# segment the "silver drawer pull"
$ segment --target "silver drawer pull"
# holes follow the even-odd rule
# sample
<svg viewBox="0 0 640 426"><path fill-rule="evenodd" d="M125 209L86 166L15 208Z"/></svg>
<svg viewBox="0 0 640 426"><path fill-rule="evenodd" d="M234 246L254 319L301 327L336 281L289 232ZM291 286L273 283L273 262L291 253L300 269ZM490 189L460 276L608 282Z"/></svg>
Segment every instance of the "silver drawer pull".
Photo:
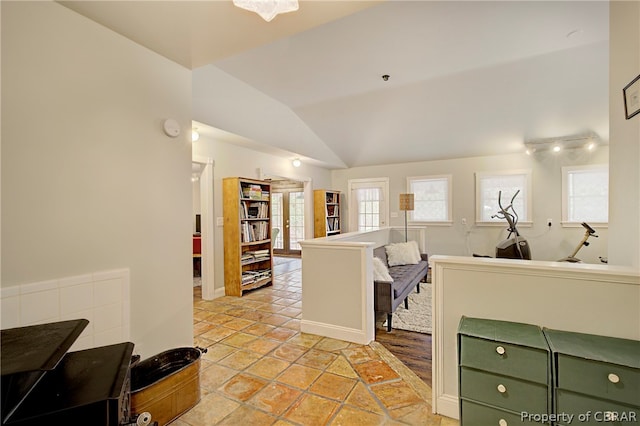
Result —
<svg viewBox="0 0 640 426"><path fill-rule="evenodd" d="M506 392L506 388L503 384L499 384L497 387L497 389L500 393L504 393Z"/></svg>
<svg viewBox="0 0 640 426"><path fill-rule="evenodd" d="M613 373L610 373L608 376L608 380L612 383L619 383L620 379L619 376Z"/></svg>
<svg viewBox="0 0 640 426"><path fill-rule="evenodd" d="M501 346L497 346L496 348L496 352L500 355L502 355L506 353L505 348Z"/></svg>
<svg viewBox="0 0 640 426"><path fill-rule="evenodd" d="M500 419L498 423L499 426L508 426L508 424L506 420L504 419Z"/></svg>

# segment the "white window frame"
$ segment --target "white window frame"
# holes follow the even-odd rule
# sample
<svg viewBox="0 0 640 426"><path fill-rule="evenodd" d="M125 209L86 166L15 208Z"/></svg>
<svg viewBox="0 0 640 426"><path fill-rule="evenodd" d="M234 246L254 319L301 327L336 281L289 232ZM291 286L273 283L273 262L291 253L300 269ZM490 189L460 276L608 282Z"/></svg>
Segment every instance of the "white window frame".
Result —
<svg viewBox="0 0 640 426"><path fill-rule="evenodd" d="M568 166L562 167L562 219L561 223L563 227L581 227L581 222L587 222L590 226L606 228L608 227L608 213L607 216L607 222L596 222L587 220L575 221L569 221L568 215L569 215L568 201L569 191L568 184L569 186L569 174L573 172L598 171L606 171L609 176L609 168L608 164L594 164L596 165L572 166ZM610 189L607 185L608 194Z"/></svg>
<svg viewBox="0 0 640 426"><path fill-rule="evenodd" d="M348 199L349 232L353 232L358 231L358 202L357 197L353 196L353 191L358 187L368 186L381 188L382 194L382 198L380 204L380 220L381 218L380 228L388 227L389 213L389 178L365 178L361 179L348 179L348 187L349 201Z"/></svg>
<svg viewBox="0 0 640 426"><path fill-rule="evenodd" d="M476 225L485 226L503 226L507 225L506 220L486 221L482 220L482 209L483 201L481 197L481 181L487 178L491 178L509 175L514 176L523 176L525 181L523 190L518 195L518 197L524 197L524 203L525 207L526 219L522 219L524 213L516 211L519 215L518 226L527 227L532 227L532 171L529 169L515 169L508 170L485 172L475 172L475 186L476 192L475 196L476 212ZM506 207L510 201L509 199L503 199L502 204ZM496 204L496 213L498 213L499 208Z"/></svg>
<svg viewBox="0 0 640 426"><path fill-rule="evenodd" d="M413 190L413 183L419 181L441 181L445 180L447 184L446 202L447 206L447 218L444 220L414 220L414 211L410 211L408 217L408 222L414 224L424 224L440 226L451 226L453 223L452 214L452 175L448 174L446 175L413 176L407 177L407 193L415 193ZM414 205L417 205L418 199L414 197Z"/></svg>

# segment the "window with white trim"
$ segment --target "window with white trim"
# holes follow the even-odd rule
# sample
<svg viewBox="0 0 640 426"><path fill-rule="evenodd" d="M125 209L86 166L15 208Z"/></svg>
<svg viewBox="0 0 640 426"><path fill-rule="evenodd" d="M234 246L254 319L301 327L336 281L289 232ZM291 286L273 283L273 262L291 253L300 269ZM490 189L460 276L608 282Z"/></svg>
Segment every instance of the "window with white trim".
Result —
<svg viewBox="0 0 640 426"><path fill-rule="evenodd" d="M452 175L438 175L433 176L407 177L407 183L408 193L414 193L414 210L409 212L409 221L414 222L447 223L452 223L452 198L451 194L452 188Z"/></svg>
<svg viewBox="0 0 640 426"><path fill-rule="evenodd" d="M517 191L519 192L513 201L513 208L517 214L519 223L530 223L532 216L531 208L532 204L531 199L531 170L508 170L499 172L476 172L476 222L481 224L502 223L506 223L504 219L493 217L500 211L499 202L499 194L501 194L501 200L502 206L506 208Z"/></svg>
<svg viewBox="0 0 640 426"><path fill-rule="evenodd" d="M608 177L609 173L608 165L589 165L587 166L562 167L562 217L563 223L569 224L587 222L591 224L608 224L608 210L609 190Z"/></svg>

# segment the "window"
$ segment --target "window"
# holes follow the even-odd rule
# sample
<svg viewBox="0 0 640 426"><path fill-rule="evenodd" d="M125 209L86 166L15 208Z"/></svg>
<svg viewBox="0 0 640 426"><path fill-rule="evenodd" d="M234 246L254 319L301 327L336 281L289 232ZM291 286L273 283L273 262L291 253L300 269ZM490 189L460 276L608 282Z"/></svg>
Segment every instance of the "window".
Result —
<svg viewBox="0 0 640 426"><path fill-rule="evenodd" d="M414 210L409 213L409 220L413 222L429 222L452 223L452 217L451 198L452 179L451 175L408 177L407 182L408 193L414 193Z"/></svg>
<svg viewBox="0 0 640 426"><path fill-rule="evenodd" d="M504 219L492 217L500 210L498 199L500 191L502 206L506 208L511 203L511 199L518 190L520 191L513 201L513 207L518 217L518 223L530 223L532 215L531 212L531 170L508 170L508 171L485 173L481 172L476 173L476 222L484 224L498 223L501 224L506 223Z"/></svg>
<svg viewBox="0 0 640 426"><path fill-rule="evenodd" d="M388 178L380 178L376 179L359 179L349 180L349 192L351 195L349 198L349 231L367 231L376 229L387 226L386 219L388 215L388 206L386 193L388 193Z"/></svg>
<svg viewBox="0 0 640 426"><path fill-rule="evenodd" d="M571 224L585 222L602 225L608 223L608 165L590 165L586 166L562 167L562 189L563 193L562 208L563 223Z"/></svg>

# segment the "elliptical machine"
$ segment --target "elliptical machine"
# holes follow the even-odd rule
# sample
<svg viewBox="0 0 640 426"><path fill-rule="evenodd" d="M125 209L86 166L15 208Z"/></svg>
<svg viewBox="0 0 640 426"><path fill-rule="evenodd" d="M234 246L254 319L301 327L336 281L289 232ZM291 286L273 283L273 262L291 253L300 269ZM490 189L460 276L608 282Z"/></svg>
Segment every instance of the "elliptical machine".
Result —
<svg viewBox="0 0 640 426"><path fill-rule="evenodd" d="M509 233L506 239L500 242L496 247L495 258L502 258L518 259L527 260L531 260L531 254L529 245L526 239L520 235L517 229L518 216L513 206L513 202L520 191L519 189L513 196L510 203L506 208L502 206L501 199L501 191L499 191L498 204L500 208L499 212L491 216L493 218L505 219L509 225L508 229ZM472 257L490 257L492 256L479 255L474 253Z"/></svg>
<svg viewBox="0 0 640 426"><path fill-rule="evenodd" d="M590 226L587 223L583 222L580 224L585 228L585 232L583 237L579 244L576 247L573 253L569 256L558 260L560 262L581 263L582 261L575 257L580 249L584 246L589 246L590 243L587 240L591 237L599 238L595 233L596 231ZM600 259L602 263L607 263L602 257Z"/></svg>
<svg viewBox="0 0 640 426"><path fill-rule="evenodd" d="M520 235L517 229L518 216L513 206L513 201L520 192L518 189L513 196L509 204L506 208L502 206L501 199L501 191L499 191L498 203L500 208L499 212L491 217L496 218L505 219L509 225L508 229L509 233L506 239L500 242L496 247L496 258L505 258L531 260L531 256L530 247L526 239Z"/></svg>

